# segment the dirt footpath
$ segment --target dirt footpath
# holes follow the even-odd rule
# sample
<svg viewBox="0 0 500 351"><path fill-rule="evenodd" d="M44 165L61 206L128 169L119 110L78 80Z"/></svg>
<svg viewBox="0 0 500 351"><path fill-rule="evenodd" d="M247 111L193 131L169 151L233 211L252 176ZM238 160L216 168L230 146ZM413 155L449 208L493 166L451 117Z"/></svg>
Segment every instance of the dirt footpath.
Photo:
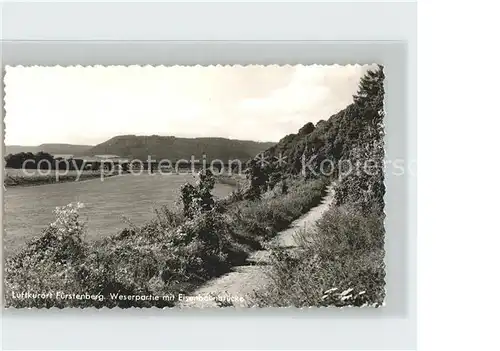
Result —
<svg viewBox="0 0 500 351"><path fill-rule="evenodd" d="M232 306L239 308L252 306L249 298L254 291L266 285L266 270L270 251L266 250L261 250L253 253L247 260L247 265L233 267L232 271L220 277L211 280L178 303L179 308L199 308ZM279 233L270 246L291 249L296 246L294 238L294 234L297 230L307 228L314 226L315 222L319 219L333 201L334 195L331 187L328 187L328 191L321 203L293 222L289 228ZM220 302L215 302L215 297L219 298ZM228 303L229 299L232 303Z"/></svg>

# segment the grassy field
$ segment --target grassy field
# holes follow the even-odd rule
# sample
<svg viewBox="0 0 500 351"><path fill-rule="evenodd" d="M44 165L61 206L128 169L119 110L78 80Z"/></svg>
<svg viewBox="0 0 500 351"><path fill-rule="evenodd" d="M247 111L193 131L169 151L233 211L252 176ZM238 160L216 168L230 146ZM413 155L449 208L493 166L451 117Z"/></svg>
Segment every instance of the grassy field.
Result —
<svg viewBox="0 0 500 351"><path fill-rule="evenodd" d="M382 306L385 296L384 233L383 220L379 213L361 214L348 208L332 205L318 221L314 229L300 231L295 235L299 246L293 253L282 250L272 251L270 268L267 274L270 282L264 290L256 292L255 299L260 307L278 307L343 306Z"/></svg>

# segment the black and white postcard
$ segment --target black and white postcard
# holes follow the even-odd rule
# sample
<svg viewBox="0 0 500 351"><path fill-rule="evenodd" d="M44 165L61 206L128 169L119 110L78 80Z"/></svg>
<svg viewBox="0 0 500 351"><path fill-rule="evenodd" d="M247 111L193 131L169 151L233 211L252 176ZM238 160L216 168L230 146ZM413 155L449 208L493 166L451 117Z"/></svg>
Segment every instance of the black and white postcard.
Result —
<svg viewBox="0 0 500 351"><path fill-rule="evenodd" d="M385 304L384 225L384 68L377 64L250 66L7 66L5 76L4 205L4 299L6 307L23 308L111 308L148 307L169 308L328 307L377 307Z"/></svg>

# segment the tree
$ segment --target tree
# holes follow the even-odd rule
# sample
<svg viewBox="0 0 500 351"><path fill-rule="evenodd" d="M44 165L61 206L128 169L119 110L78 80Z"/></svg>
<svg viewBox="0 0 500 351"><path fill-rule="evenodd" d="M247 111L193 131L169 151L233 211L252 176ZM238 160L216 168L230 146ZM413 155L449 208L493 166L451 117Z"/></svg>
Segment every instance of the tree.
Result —
<svg viewBox="0 0 500 351"><path fill-rule="evenodd" d="M6 164L5 167L19 169L24 167L30 169L35 169L39 168L42 169L46 169L53 168L55 163L54 157L50 154L42 151L35 154L29 152L27 153L23 152L15 154L10 154L5 157Z"/></svg>

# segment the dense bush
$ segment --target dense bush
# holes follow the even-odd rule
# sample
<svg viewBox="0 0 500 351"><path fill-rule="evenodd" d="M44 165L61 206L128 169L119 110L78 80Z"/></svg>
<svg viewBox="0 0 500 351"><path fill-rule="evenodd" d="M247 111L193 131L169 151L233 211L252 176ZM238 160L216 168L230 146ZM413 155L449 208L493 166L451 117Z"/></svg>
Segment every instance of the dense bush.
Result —
<svg viewBox="0 0 500 351"><path fill-rule="evenodd" d="M276 235L280 231L286 228L296 219L313 207L320 203L328 184L328 179L324 178L308 181L298 177L294 180L289 180L284 194L283 187L277 187L263 195L262 200L244 201L234 208L233 213L240 227L240 232L247 233L255 238L268 239Z"/></svg>
<svg viewBox="0 0 500 351"><path fill-rule="evenodd" d="M338 205L346 205L363 213L367 213L378 212L382 217L383 213L385 188L384 181L383 154L384 156L383 142L379 141L368 142L361 146L353 148L350 153L350 160L353 160L353 164L352 171L342 177L335 187L335 198Z"/></svg>
<svg viewBox="0 0 500 351"><path fill-rule="evenodd" d="M215 201L211 193L215 185L215 179L211 171L207 169L200 172L199 175L199 179L195 186L189 183L184 184L181 188L181 199L183 208L183 212L186 217L191 218L202 213L214 209Z"/></svg>
<svg viewBox="0 0 500 351"><path fill-rule="evenodd" d="M84 169L84 158L75 158L65 159L58 157L54 157L53 155L46 152L41 151L36 153L28 152L22 152L8 155L4 157L6 168L21 169L40 169L45 170L49 169L70 170L80 170ZM98 169L99 164L95 163L94 171Z"/></svg>
<svg viewBox="0 0 500 351"><path fill-rule="evenodd" d="M353 109L357 117L343 121L340 130L343 136L343 150L341 162L350 164L351 170L341 177L336 188L336 199L338 204L347 204L364 213L376 210L382 217L384 204L383 197L385 192L384 179L384 145L383 140L384 132L383 121L384 113L383 104L384 92L383 85L384 75L382 67L377 70L368 72L361 80L358 94L354 96L354 102Z"/></svg>
<svg viewBox="0 0 500 351"><path fill-rule="evenodd" d="M55 297L50 299L14 299L13 294L22 292L41 293L55 292L60 291L81 293L81 280L76 279L77 273L84 263L87 247L83 240L85 230L84 225L79 219L78 210L81 204L71 205L55 209L56 220L48 226L40 238L31 241L23 251L14 257L7 260L5 270L6 305L18 307L50 307L54 306L63 307L66 303L57 301ZM71 301L69 305L74 306L79 304Z"/></svg>
<svg viewBox="0 0 500 351"><path fill-rule="evenodd" d="M8 154L5 158L5 167L20 169L18 168L35 169L38 167L41 169L48 169L53 167L55 161L54 157L50 154L45 152L39 152L35 154L28 152L22 152L20 153L12 154Z"/></svg>
<svg viewBox="0 0 500 351"><path fill-rule="evenodd" d="M17 307L118 307L165 307L174 305L175 300L142 301L110 299L111 294L165 296L188 292L209 279L227 272L231 266L243 264L249 252L320 201L326 185L325 181L306 182L298 180L292 183L290 193L282 194L277 191L269 193L261 200L250 201L235 198L224 205L212 204L212 197L203 191L213 187L213 178L201 177L198 183L181 194L181 208L172 210L165 206L156 209L156 217L141 227L132 226L111 237L93 242L85 241L85 224L78 215L79 205L70 205L55 210L56 219L44 232L42 236L32 241L17 255L7 260L5 273L6 305ZM46 292L103 296L104 300L94 299L31 298L27 299L14 298L21 292L41 293Z"/></svg>

